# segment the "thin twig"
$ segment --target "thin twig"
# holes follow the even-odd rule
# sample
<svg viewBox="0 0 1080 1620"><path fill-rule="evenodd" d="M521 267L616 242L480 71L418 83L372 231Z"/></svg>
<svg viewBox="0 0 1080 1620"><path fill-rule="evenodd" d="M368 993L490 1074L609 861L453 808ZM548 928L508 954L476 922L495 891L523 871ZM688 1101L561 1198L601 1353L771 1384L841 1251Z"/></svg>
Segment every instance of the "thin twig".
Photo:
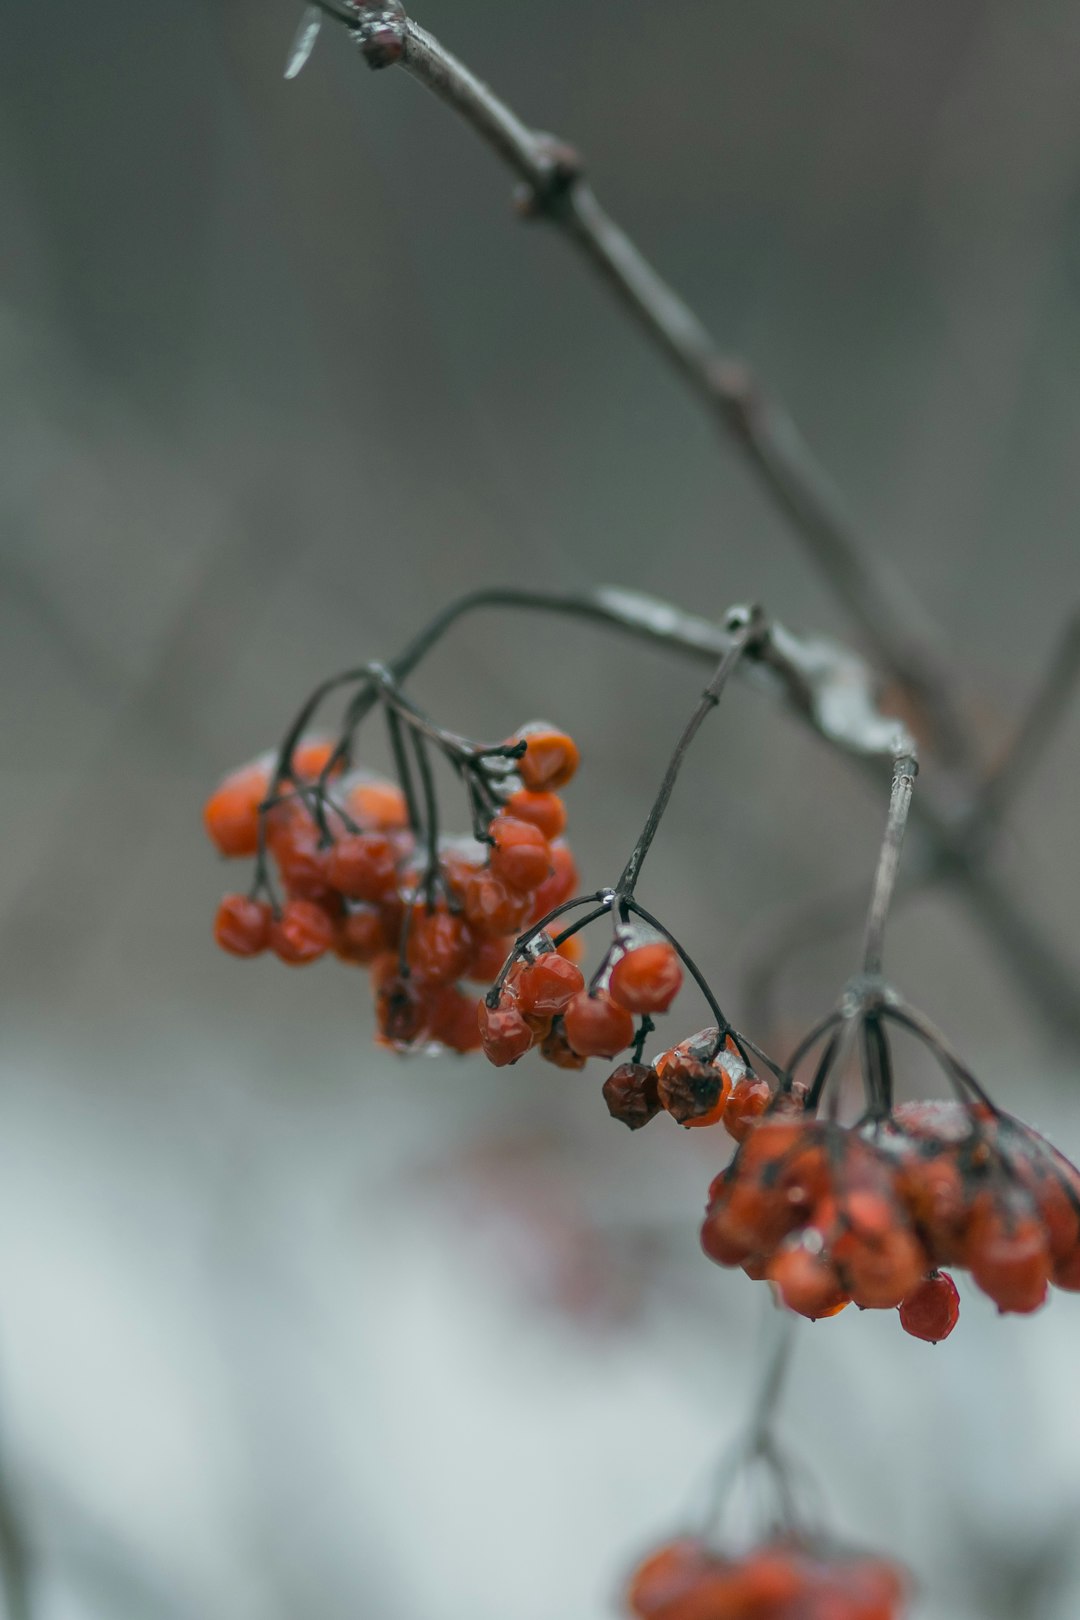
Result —
<svg viewBox="0 0 1080 1620"><path fill-rule="evenodd" d="M973 837L988 838L998 826L1019 791L1030 778L1065 714L1080 682L1080 612L1072 617L1058 643L1009 748L989 776L971 812L968 828Z"/></svg>
<svg viewBox="0 0 1080 1620"><path fill-rule="evenodd" d="M552 222L576 246L742 454L859 627L883 668L903 687L925 719L942 757L953 765L971 762L971 745L954 697L954 672L941 641L899 577L857 537L841 499L783 407L768 398L746 364L724 356L705 327L604 210L583 177L581 161L570 148L529 127L462 62L394 5L379 0L318 0L322 10L355 28L363 46L372 28L380 31L378 48L364 50L372 67L398 63L462 117L525 185L529 213ZM385 49L385 38L393 33L393 49Z"/></svg>
<svg viewBox="0 0 1080 1620"><path fill-rule="evenodd" d="M910 755L904 755L895 762L892 783L888 820L877 868L867 922L862 969L868 976L881 975L885 926L896 883L906 827L918 768L917 761Z"/></svg>

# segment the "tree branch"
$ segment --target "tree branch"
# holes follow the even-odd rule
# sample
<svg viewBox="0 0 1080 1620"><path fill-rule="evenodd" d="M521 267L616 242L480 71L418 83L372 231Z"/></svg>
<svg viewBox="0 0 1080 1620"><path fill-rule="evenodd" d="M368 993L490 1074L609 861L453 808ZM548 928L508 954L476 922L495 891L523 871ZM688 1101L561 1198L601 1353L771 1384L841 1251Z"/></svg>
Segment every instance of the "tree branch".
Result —
<svg viewBox="0 0 1080 1620"><path fill-rule="evenodd" d="M523 212L551 221L576 247L735 444L860 629L882 669L899 683L924 719L932 742L948 764L970 764L971 745L954 697L954 673L939 637L890 564L871 553L857 536L840 497L783 407L767 396L747 366L722 354L709 332L604 210L584 178L580 160L574 150L527 126L470 69L407 16L398 0L318 0L320 10L350 25L371 67L399 64L462 117L524 184Z"/></svg>

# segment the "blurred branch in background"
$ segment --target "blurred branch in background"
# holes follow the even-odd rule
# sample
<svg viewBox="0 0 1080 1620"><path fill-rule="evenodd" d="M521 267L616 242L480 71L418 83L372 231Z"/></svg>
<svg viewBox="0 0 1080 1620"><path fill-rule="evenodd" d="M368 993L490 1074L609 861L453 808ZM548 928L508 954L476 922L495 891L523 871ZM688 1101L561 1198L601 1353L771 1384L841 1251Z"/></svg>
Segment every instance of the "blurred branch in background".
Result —
<svg viewBox="0 0 1080 1620"><path fill-rule="evenodd" d="M896 682L945 769L942 790L921 796L917 813L928 848L926 880L951 884L961 896L971 916L994 943L1017 983L1057 1037L1080 1044L1080 985L1056 946L988 862L991 837L1017 782L1044 744L1068 697L1080 658L1080 640L1071 632L1006 763L986 787L956 691L955 675L940 639L902 581L858 539L831 484L783 407L767 398L745 364L723 357L709 333L602 208L585 180L579 155L552 137L531 129L459 60L409 18L399 0L315 0L318 9L346 25L373 69L400 64L463 117L524 183L523 214L552 221L576 245L745 455L870 644L881 671ZM793 941L781 934L755 974L760 1006L773 957L786 960L804 936L806 919L799 917ZM309 12L286 69L294 77L315 43Z"/></svg>

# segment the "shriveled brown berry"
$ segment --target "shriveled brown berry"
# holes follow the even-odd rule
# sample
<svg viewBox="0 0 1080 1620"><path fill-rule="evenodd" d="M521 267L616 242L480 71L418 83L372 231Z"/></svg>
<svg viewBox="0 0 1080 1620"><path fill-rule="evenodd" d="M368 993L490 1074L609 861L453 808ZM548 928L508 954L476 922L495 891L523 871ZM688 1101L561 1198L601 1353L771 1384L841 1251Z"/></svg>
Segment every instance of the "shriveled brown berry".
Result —
<svg viewBox="0 0 1080 1620"><path fill-rule="evenodd" d="M717 1123L723 1116L732 1082L729 1075L719 1063L707 1063L677 1048L664 1054L657 1062L658 1090L661 1106L681 1124L688 1126L707 1126Z"/></svg>
<svg viewBox="0 0 1080 1620"><path fill-rule="evenodd" d="M610 1114L632 1130L637 1130L651 1121L662 1109L657 1088L657 1074L651 1066L639 1063L627 1062L618 1066L603 1084L602 1093Z"/></svg>

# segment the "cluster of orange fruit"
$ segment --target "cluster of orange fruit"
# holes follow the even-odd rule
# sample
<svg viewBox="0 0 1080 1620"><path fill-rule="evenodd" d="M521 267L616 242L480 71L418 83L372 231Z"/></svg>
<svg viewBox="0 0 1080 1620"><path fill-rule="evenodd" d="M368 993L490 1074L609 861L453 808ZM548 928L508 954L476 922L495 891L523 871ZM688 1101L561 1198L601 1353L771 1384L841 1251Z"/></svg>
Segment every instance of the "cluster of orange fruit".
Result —
<svg viewBox="0 0 1080 1620"><path fill-rule="evenodd" d="M578 761L577 748L565 734L545 726L520 733L525 752L497 780L501 798L483 840L439 838L435 871L427 870L425 841L411 825L406 797L399 785L359 771L332 770L328 786L315 785L334 758L334 744L318 738L301 743L292 753L289 791L275 790L275 757L266 756L229 774L203 809L206 830L221 854L234 858L260 855L272 865L285 898L278 904L258 872L253 892L226 894L214 920L215 939L230 954L248 958L269 950L285 963L300 967L328 955L370 969L381 1038L397 1049L436 1043L462 1053L480 1048L480 999L467 985L491 986L519 934L569 897L577 884L576 866L564 837L566 810L557 789L571 779Z"/></svg>
<svg viewBox="0 0 1080 1620"><path fill-rule="evenodd" d="M835 1314L852 1302L863 1308L899 1308L902 1327L917 1337L937 1341L952 1331L958 1317L956 1289L941 1265L962 1266L1002 1312L1029 1313L1044 1303L1050 1285L1080 1291L1080 1172L1032 1129L980 1102L928 1102L901 1105L883 1119L849 1127L807 1115L797 1095L781 1093L711 1185L701 1245L712 1260L773 1282L787 1307L811 1319Z"/></svg>
<svg viewBox="0 0 1080 1620"><path fill-rule="evenodd" d="M738 1559L723 1557L698 1540L686 1539L665 1546L645 1560L631 1579L627 1595L628 1612L639 1620L898 1620L904 1610L906 1583L899 1569L882 1559L844 1557L791 1540L777 1540L758 1547Z"/></svg>

